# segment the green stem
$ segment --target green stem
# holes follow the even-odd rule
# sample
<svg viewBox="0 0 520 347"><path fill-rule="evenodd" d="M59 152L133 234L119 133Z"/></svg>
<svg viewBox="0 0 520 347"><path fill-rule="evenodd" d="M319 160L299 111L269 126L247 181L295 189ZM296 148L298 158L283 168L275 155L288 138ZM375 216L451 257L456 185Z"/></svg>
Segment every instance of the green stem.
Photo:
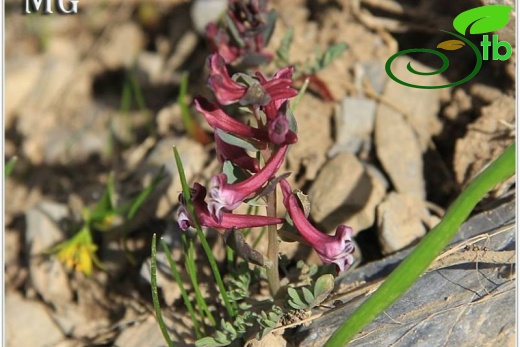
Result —
<svg viewBox="0 0 520 347"><path fill-rule="evenodd" d="M267 255L268 259L272 262L272 266L267 269L267 275L270 291L272 296L275 297L278 292L280 288L280 282L278 270L278 260L279 246L278 235L277 230L275 225L269 225L268 228L268 246ZM276 216L276 190L272 190L274 191L267 196L267 216L274 217Z"/></svg>
<svg viewBox="0 0 520 347"><path fill-rule="evenodd" d="M369 323L385 310L411 287L439 254L449 243L456 233L461 225L465 221L479 201L483 198L488 191L515 173L515 145L513 144L483 171L472 180L465 190L452 204L439 224L430 231L421 241L410 255L397 267L373 295L364 302L334 333L327 342L325 347L332 347L345 346L365 325Z"/></svg>

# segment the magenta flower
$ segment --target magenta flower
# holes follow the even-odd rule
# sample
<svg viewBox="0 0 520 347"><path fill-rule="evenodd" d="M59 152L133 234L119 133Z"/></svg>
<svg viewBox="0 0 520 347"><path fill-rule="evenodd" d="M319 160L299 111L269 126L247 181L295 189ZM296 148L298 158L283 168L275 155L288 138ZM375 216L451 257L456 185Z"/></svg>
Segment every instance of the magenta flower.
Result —
<svg viewBox="0 0 520 347"><path fill-rule="evenodd" d="M217 52L224 59L225 63L231 63L238 59L243 53L243 50L236 46L231 45L229 36L224 29L219 27L214 23L209 23L206 28L206 35L210 44L210 48L213 52Z"/></svg>
<svg viewBox="0 0 520 347"><path fill-rule="evenodd" d="M248 126L227 115L224 111L214 104L211 103L203 97L196 97L194 100L196 109L203 114L209 125L214 129L220 129L226 132L248 139L255 139L265 143L269 141L268 133L264 130Z"/></svg>
<svg viewBox="0 0 520 347"><path fill-rule="evenodd" d="M202 113L208 123L214 130L218 129L248 140L256 140L263 143L273 143L279 145L292 144L297 141L297 136L288 126L288 121L283 113L283 118L268 122L269 130L256 128L246 125L231 117L216 105L211 103L206 99L202 97L196 97L194 100L196 109ZM270 127L269 125L270 122L274 122ZM282 104L281 110L285 109Z"/></svg>
<svg viewBox="0 0 520 347"><path fill-rule="evenodd" d="M309 222L299 204L297 198L295 197L289 184L284 178L280 183L284 199L284 204L296 228L302 236L313 248L317 253L322 261L327 264L335 263L338 273L348 269L354 262L353 254L355 247L351 239L353 232L352 228L344 225L337 226L335 235L328 235L323 233L318 230Z"/></svg>
<svg viewBox="0 0 520 347"><path fill-rule="evenodd" d="M290 88L290 84L275 82L278 81L292 81L292 76L294 71L294 67L286 67L276 72L271 80L269 82L259 71L255 74L265 88L270 90L271 101L262 107L262 108L268 119L274 119L277 115L277 111L280 109L281 105L289 99L297 95L298 91L294 89ZM274 86L273 83L277 83Z"/></svg>
<svg viewBox="0 0 520 347"><path fill-rule="evenodd" d="M287 108L287 101L277 110L277 116L273 119L268 120L267 126L268 130L268 134L269 140L273 143L277 145L286 144L292 144L297 142L297 135L290 129L289 122L285 113Z"/></svg>
<svg viewBox="0 0 520 347"><path fill-rule="evenodd" d="M223 163L224 161L228 160L240 168L248 170L252 172L256 172L260 170L259 164L257 159L249 156L244 148L239 147L225 142L220 136L218 131L215 131L214 135L216 150L217 157L219 161Z"/></svg>
<svg viewBox="0 0 520 347"><path fill-rule="evenodd" d="M222 213L220 222L215 221L208 211L208 207L204 199L206 195L206 188L198 183L195 183L191 191L191 196L197 218L202 226L214 228L219 231L228 230L234 228L239 229L255 227L260 227L270 225L282 224L284 220L280 218L262 216L250 215L234 214L226 212ZM183 230L187 230L190 226L194 226L186 207L186 203L182 194L178 195L181 205L177 211L179 227Z"/></svg>
<svg viewBox="0 0 520 347"><path fill-rule="evenodd" d="M282 164L287 150L287 145L279 148L275 154L271 157L263 168L255 174L245 180L232 184L228 184L226 175L222 173L212 177L211 182L211 187L209 192L210 198L208 205L210 213L218 222L222 222L223 210L230 211L235 209L247 198L255 194L274 176Z"/></svg>
<svg viewBox="0 0 520 347"><path fill-rule="evenodd" d="M224 58L218 54L212 54L208 59L210 71L210 75L208 79L208 85L221 105L227 105L238 102L242 105L250 105L265 106L271 104L275 107L275 100L279 105L284 101L297 95L298 91L291 88L292 80L292 68L286 68L281 70L274 75L272 79L268 81L264 76L259 73L255 74L259 79L252 79L249 86L236 82L230 77L226 68Z"/></svg>

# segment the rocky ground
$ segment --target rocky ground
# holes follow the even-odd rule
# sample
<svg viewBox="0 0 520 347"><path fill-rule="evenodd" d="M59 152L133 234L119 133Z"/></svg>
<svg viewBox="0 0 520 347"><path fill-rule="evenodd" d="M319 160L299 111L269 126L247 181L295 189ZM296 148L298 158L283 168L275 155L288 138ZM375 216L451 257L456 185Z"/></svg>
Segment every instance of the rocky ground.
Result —
<svg viewBox="0 0 520 347"><path fill-rule="evenodd" d="M6 1L5 65L5 159L19 158L14 171L5 183L5 298L7 346L165 346L152 312L149 267L151 235L165 236L174 251L180 248L175 213L181 188L171 149L175 144L182 156L188 180L204 182L219 169L212 143L204 145L187 135L177 100L182 73L190 72L188 97L206 93L204 64L209 51L197 28L207 13L192 11L192 2L176 0L80 1L78 15L22 15L19 1ZM269 47L274 52L291 26L296 31L290 53L291 62L300 63L313 56L315 48L342 42L349 44L346 52L317 75L330 89L331 101L312 89L303 96L296 113L300 141L291 148L286 168L295 186L308 193L312 204L311 219L320 229L332 232L339 223L351 225L356 234L358 265L381 261L413 244L439 221L448 205L474 176L515 139L515 53L508 61L485 61L477 77L457 87L430 90L409 88L391 81L384 70L385 61L396 52L407 48L432 47L447 38L438 29L452 30L451 21L461 11L488 3L484 0L399 2L388 0L325 1L273 1L269 4L279 12L279 20ZM81 219L81 210L98 202L112 171L119 201L128 201L148 183L163 164L168 174L130 224L115 233L94 233L98 256L104 267L87 276L67 268L46 250L69 237ZM172 336L181 346L193 343L189 321L174 281L164 272L159 274L163 307L173 328ZM515 179L495 188L477 210L482 211L512 196ZM466 74L468 60L454 62L448 73L428 78L432 85L455 81ZM292 257L319 264L318 258L306 247L282 242L282 251ZM514 46L515 13L507 26L497 33ZM425 54L412 64L423 69L434 69L435 63ZM210 236L217 257L223 256L221 240ZM282 342L271 342L270 346L296 342L286 335ZM410 59L402 59L394 64L402 71ZM208 273L207 265L201 264L201 272ZM265 253L265 244L257 247Z"/></svg>

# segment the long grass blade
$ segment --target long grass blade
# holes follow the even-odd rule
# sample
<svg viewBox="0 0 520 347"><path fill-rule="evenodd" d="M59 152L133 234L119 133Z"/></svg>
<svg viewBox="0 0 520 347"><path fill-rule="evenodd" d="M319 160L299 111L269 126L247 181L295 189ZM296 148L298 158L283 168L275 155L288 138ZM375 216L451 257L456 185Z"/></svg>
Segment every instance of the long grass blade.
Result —
<svg viewBox="0 0 520 347"><path fill-rule="evenodd" d="M157 273L156 254L156 234L154 233L152 238L151 261L151 276L152 298L153 304L155 311L157 320L162 334L169 347L174 347L174 344L170 337L168 333L167 328L162 317L161 309L158 295L157 278L156 271Z"/></svg>

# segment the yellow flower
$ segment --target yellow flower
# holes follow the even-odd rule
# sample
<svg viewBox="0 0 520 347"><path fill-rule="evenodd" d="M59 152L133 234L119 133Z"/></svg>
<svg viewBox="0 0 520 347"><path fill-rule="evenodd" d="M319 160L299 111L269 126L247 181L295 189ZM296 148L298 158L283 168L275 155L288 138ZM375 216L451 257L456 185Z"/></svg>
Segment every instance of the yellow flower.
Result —
<svg viewBox="0 0 520 347"><path fill-rule="evenodd" d="M95 253L98 247L93 243L89 228L85 226L72 238L58 245L56 249L56 257L69 268L83 273L88 276L92 275L93 263L99 263Z"/></svg>

